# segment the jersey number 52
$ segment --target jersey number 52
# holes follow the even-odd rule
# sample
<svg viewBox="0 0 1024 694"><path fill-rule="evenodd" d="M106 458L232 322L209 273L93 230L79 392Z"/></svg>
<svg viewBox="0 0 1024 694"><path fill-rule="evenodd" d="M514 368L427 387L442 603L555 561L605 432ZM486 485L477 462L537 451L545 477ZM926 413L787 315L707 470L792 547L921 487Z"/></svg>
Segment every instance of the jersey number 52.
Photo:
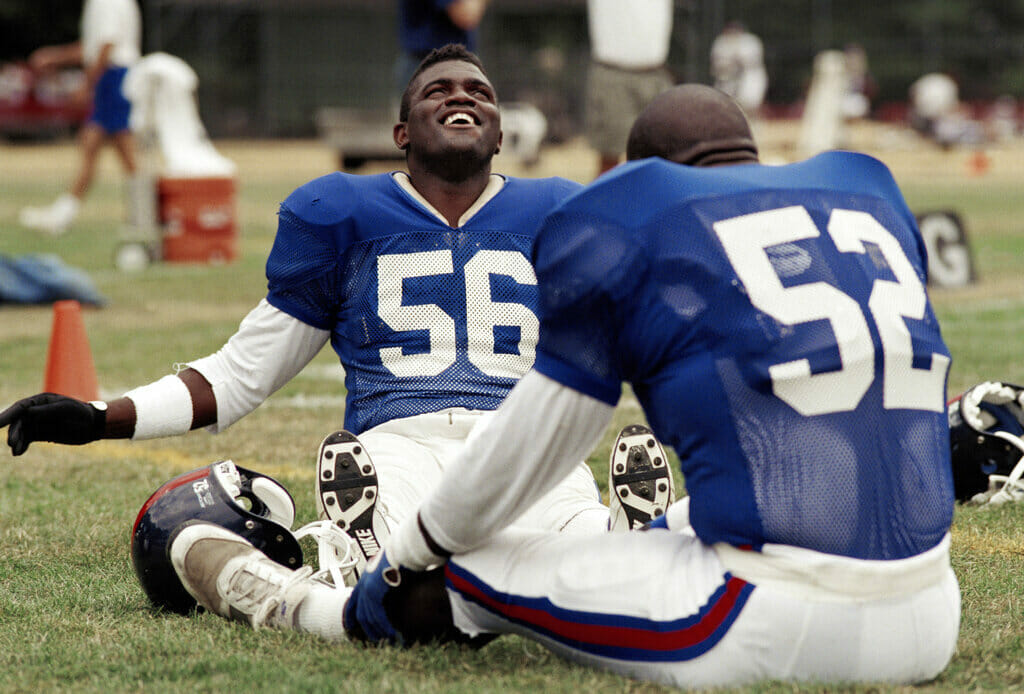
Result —
<svg viewBox="0 0 1024 694"><path fill-rule="evenodd" d="M819 237L820 233L807 211L799 205L746 215L717 222L713 226L736 273L744 285L754 306L783 324L791 325L827 319L835 336L842 366L837 370L812 375L807 358L772 365L769 369L774 394L805 416L854 410L874 380L876 356L868 321L874 322L880 338L883 363L883 404L885 408L943 411L945 378L950 359L943 354L932 353L929 368L914 368L912 339L904 319L923 319L927 304L924 287L895 237L867 212L833 209L826 230L840 253L866 253L865 242L877 245L896 280L875 279L868 301L868 316L862 311L858 302L840 289L821 281L795 286L784 287L765 250L770 246Z"/></svg>

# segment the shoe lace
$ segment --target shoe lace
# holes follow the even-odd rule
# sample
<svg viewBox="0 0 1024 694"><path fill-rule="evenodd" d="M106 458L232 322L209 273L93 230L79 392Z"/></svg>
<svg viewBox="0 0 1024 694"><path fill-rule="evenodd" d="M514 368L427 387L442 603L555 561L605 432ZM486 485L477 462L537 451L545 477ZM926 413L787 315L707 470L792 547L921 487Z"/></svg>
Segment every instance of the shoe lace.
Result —
<svg viewBox="0 0 1024 694"><path fill-rule="evenodd" d="M288 591L296 584L307 579L313 572L312 566L304 566L297 570L291 571L269 560L254 562L248 562L232 575L228 583L225 598L228 603L248 615L254 629L259 629L285 600Z"/></svg>
<svg viewBox="0 0 1024 694"><path fill-rule="evenodd" d="M329 520L310 522L295 531L295 536L298 541L306 537L312 537L317 544L319 570L312 574L313 579L340 587L346 585L349 578L354 585L356 577L355 572L358 561L358 552L353 538Z"/></svg>

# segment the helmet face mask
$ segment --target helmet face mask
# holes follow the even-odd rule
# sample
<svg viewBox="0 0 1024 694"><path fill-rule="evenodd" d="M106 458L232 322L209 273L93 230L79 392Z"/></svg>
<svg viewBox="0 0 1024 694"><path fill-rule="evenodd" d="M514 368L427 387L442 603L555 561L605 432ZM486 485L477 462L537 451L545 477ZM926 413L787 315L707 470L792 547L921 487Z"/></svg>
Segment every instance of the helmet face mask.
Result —
<svg viewBox="0 0 1024 694"><path fill-rule="evenodd" d="M295 513L294 502L285 488L271 478L235 465L231 460L225 460L179 475L156 490L141 508L134 524L131 539L131 561L143 590L155 606L181 613L187 613L196 607L196 602L180 582L170 560L170 546L180 529L193 522L202 521L213 523L240 535L273 560L295 570L303 564L302 549L290 529Z"/></svg>
<svg viewBox="0 0 1024 694"><path fill-rule="evenodd" d="M997 382L984 382L969 389L951 403L948 408L954 492L959 501L972 501L978 495L988 494L994 483L1003 483L1002 488L984 501L997 503L1016 499L1024 495L1024 484L1019 481L1024 473L1024 410L1024 389L1012 384Z"/></svg>

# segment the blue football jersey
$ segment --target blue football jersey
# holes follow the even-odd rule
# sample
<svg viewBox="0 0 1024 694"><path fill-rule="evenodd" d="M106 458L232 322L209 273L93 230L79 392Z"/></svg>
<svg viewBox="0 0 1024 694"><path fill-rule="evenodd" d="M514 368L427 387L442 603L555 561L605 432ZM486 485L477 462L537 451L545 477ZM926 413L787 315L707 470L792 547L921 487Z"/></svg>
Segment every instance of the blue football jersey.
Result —
<svg viewBox="0 0 1024 694"><path fill-rule="evenodd" d="M656 434L677 450L690 496L690 520L702 541L754 547L773 542L862 559L901 559L933 547L950 528L953 507L945 391L950 357L926 294L926 256L916 224L888 170L877 159L846 152L830 152L790 166L735 165L708 169L687 167L653 159L626 164L560 205L543 224L536 241L534 260L541 288L541 335L535 369L566 385L614 405L624 380L631 383Z"/></svg>
<svg viewBox="0 0 1024 694"><path fill-rule="evenodd" d="M356 433L386 421L452 407L495 410L517 380L533 365L538 334L536 277L529 259L539 219L580 185L563 179L506 179L504 187L461 227L453 230L399 186L390 173L363 177L334 172L296 189L281 206L277 236L267 262L268 302L305 323L331 332L331 344L346 371L346 429Z"/></svg>

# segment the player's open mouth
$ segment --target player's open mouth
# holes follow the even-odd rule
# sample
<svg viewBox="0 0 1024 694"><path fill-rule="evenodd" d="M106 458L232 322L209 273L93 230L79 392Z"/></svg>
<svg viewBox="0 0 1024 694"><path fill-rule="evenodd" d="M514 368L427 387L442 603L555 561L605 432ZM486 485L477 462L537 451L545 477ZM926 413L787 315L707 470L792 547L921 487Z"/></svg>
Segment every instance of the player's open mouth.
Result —
<svg viewBox="0 0 1024 694"><path fill-rule="evenodd" d="M479 125L479 120L472 113L460 111L456 111L448 115L442 120L442 124L447 127L463 127Z"/></svg>

